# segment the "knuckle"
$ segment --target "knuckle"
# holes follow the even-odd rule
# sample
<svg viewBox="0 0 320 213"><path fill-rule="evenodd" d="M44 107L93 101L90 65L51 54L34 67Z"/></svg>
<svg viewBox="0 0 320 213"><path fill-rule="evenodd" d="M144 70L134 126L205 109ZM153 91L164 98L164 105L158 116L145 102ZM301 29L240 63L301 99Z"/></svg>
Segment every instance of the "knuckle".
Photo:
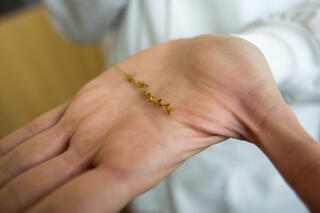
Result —
<svg viewBox="0 0 320 213"><path fill-rule="evenodd" d="M75 119L66 119L68 120L63 120L58 123L55 127L55 136L57 139L58 140L63 140L67 138L71 135L72 135L74 128L75 123Z"/></svg>
<svg viewBox="0 0 320 213"><path fill-rule="evenodd" d="M90 159L89 151L87 150L85 150L78 146L72 146L68 148L64 155L62 155L63 160L72 167L83 165Z"/></svg>
<svg viewBox="0 0 320 213"><path fill-rule="evenodd" d="M59 126L61 129L62 130L65 132L70 132L73 128L76 123L76 119L72 117L70 118L65 119L60 122L59 121Z"/></svg>
<svg viewBox="0 0 320 213"><path fill-rule="evenodd" d="M60 127L57 127L53 129L53 135L50 137L52 137L52 141L65 141L67 139L67 135L68 135L66 131L64 131L66 130Z"/></svg>

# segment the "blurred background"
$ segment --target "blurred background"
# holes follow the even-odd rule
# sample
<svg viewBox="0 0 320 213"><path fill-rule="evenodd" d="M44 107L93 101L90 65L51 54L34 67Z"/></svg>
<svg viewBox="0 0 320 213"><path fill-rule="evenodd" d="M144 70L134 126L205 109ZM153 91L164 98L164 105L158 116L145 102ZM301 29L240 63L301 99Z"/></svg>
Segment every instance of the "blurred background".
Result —
<svg viewBox="0 0 320 213"><path fill-rule="evenodd" d="M37 0L0 0L0 120L0 138L35 118L39 115L63 103L73 96L83 85L103 71L104 62L100 45L88 46L79 45L66 41L54 28L51 24L43 7Z"/></svg>
<svg viewBox="0 0 320 213"><path fill-rule="evenodd" d="M1 0L0 5L0 15L2 15L9 12L19 8L22 8L26 6L30 6L31 5L40 2L37 0Z"/></svg>

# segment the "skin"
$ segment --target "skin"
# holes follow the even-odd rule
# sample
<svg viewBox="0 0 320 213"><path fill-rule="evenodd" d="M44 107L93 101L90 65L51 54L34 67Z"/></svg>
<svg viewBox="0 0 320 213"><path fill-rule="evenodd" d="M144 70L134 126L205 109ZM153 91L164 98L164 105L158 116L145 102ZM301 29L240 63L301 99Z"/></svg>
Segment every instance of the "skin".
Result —
<svg viewBox="0 0 320 213"><path fill-rule="evenodd" d="M280 94L264 57L256 47L244 40L230 36L204 35L198 37L167 42L147 49L121 62L118 66L127 72L136 74L135 78L148 84L157 98L162 98L172 104L174 111L169 116L164 109L146 101L142 93L126 80L125 76L114 68L109 69L83 87L69 102L45 114L9 135L0 141L0 212L118 212L135 197L153 187L189 158L205 149L230 137L247 140L255 144L268 155L282 174L310 208L315 212L320 210L318 202L320 185L316 181L320 176L319 146L301 127L291 110L285 103Z"/></svg>

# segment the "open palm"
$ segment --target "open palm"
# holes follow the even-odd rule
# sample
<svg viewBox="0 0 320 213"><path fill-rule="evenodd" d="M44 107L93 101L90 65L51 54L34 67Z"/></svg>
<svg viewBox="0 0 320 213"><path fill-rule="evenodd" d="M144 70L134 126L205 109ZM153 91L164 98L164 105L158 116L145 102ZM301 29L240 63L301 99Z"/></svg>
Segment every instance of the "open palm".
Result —
<svg viewBox="0 0 320 213"><path fill-rule="evenodd" d="M218 143L229 137L251 140L251 130L246 128L246 124L252 121L249 115L259 106L264 106L266 110L281 98L264 57L256 48L247 42L237 38L213 35L206 35L194 38L175 40L158 45L141 52L120 63L119 67L129 73L135 73L135 78L147 82L156 97L164 99L172 104L174 110L169 116L162 108L146 101L141 91L127 81L124 75L113 67L106 71L83 87L69 102L43 115L0 141L0 212L14 212L26 210L33 212L116 212L137 195L151 188L187 159L211 145ZM264 114L254 115L262 121Z"/></svg>

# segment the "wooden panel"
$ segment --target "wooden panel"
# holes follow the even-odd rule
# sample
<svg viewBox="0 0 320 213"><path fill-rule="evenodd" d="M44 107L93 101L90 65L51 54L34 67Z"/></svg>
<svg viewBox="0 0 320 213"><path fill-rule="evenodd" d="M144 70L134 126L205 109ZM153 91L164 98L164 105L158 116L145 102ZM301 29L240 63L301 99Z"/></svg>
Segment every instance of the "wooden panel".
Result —
<svg viewBox="0 0 320 213"><path fill-rule="evenodd" d="M100 73L103 69L103 61L100 47L98 45L94 46L82 46L65 41L55 30L51 25L45 13L44 9L40 7L35 7L0 19L0 128L0 138L39 115L60 104L67 100L83 85L88 81Z"/></svg>

